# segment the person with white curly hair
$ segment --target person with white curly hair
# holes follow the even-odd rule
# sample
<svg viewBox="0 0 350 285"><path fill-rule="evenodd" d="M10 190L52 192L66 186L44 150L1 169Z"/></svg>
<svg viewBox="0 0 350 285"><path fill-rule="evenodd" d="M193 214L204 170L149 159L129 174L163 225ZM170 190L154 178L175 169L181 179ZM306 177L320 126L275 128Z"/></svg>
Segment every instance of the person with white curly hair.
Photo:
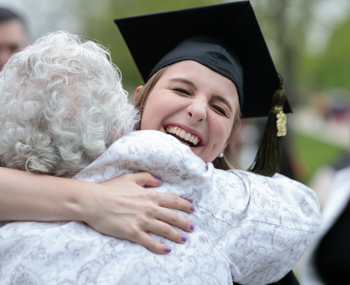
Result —
<svg viewBox="0 0 350 285"><path fill-rule="evenodd" d="M56 32L43 37L11 58L0 73L0 167L0 221L34 220L39 221L67 221L78 220L84 222L96 230L110 236L131 240L146 247L153 252L165 254L165 244L155 243L145 232L156 232L169 238L169 234L164 234L164 229L173 225L191 232L190 220L169 209L178 209L189 213L193 211L190 202L177 196L164 193L159 193L141 186L160 186L161 182L148 173L127 174L107 182L98 184L63 178L72 176L88 165L100 155L119 137L132 131L139 117L133 105L128 103L127 93L122 87L120 70L111 62L109 50L91 41L84 42L78 37L65 32ZM162 225L146 228L144 221L146 217L151 221L165 221ZM173 240L183 243L179 232L172 228L171 236ZM145 205L152 206L157 213L156 217L150 214ZM130 228L139 227L140 234L130 234ZM34 173L50 175L33 175Z"/></svg>
<svg viewBox="0 0 350 285"><path fill-rule="evenodd" d="M34 44L13 56L3 70L0 79L0 103L1 107L0 118L0 151L1 163L6 167L24 170L34 173L41 173L64 177L70 177L88 165L98 157L118 138L132 131L138 119L137 111L128 101L127 92L123 89L119 69L111 63L108 51L100 45L91 41L81 42L80 38L65 32L56 32L48 35L40 39Z"/></svg>

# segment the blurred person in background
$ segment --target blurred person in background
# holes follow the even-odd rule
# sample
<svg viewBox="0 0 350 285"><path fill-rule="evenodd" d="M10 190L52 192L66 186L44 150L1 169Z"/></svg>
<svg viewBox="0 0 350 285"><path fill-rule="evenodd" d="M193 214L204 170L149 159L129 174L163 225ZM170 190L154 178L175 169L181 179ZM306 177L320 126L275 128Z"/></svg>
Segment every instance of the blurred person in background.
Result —
<svg viewBox="0 0 350 285"><path fill-rule="evenodd" d="M350 284L350 274L349 270L350 258L350 248L349 244L350 234L350 158L349 148L342 151L331 163L322 166L317 170L312 179L310 185L318 195L322 209L322 224L317 238L307 255L302 272L301 278L302 284L306 285L343 284ZM321 101L324 120L332 121L338 125L344 125L344 134L350 126L349 121L350 116L349 109L349 105L345 96L345 100L341 100L341 104L334 99L335 103Z"/></svg>
<svg viewBox="0 0 350 285"><path fill-rule="evenodd" d="M28 39L26 31L26 26L24 20L19 16L13 12L5 8L0 7L0 69L1 71L4 65L8 60L14 52L16 52L20 50L28 44Z"/></svg>
<svg viewBox="0 0 350 285"><path fill-rule="evenodd" d="M302 284L309 285L338 284L336 285L350 284L350 273L349 269L350 259L350 248L349 244L350 236L350 166L336 172L333 185L330 190L325 203L322 213L322 222L318 237L311 249L304 266L302 274Z"/></svg>

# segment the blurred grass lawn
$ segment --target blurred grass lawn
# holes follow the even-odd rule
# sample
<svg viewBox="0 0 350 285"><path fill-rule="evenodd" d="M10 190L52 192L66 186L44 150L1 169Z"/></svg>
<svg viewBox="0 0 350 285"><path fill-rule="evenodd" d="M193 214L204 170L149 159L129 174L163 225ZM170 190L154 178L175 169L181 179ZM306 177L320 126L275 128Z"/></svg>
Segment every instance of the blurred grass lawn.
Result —
<svg viewBox="0 0 350 285"><path fill-rule="evenodd" d="M297 169L298 177L301 181L303 183L307 184L314 173L320 166L334 162L335 159L339 157L344 150L340 147L326 143L310 136L294 132L292 137L293 147L293 152L295 159Z"/></svg>

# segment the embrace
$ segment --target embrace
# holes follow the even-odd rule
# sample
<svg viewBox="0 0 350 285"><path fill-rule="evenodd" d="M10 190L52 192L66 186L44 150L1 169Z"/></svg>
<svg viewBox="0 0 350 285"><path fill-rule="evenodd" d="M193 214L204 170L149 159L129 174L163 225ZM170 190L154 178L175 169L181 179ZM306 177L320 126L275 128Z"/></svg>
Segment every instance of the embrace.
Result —
<svg viewBox="0 0 350 285"><path fill-rule="evenodd" d="M147 84L137 87L134 97L135 105L130 104L121 83L120 71L111 62L108 51L91 41L84 42L78 37L65 32L56 32L43 37L17 54L13 55L0 73L0 163L1 194L4 198L0 202L0 220L4 221L0 228L0 279L3 284L29 283L34 284L233 284L266 284L278 281L289 272L315 237L320 221L318 201L312 190L297 182L273 172L270 177L232 168L235 151L233 138L241 116L267 115L272 107L282 112L284 103L271 102L274 90L279 88L278 77L261 34L256 42L265 61L252 63L243 55L223 37L218 39L195 26L190 36L180 34L173 45L165 47L154 59L138 55L148 44L138 46L133 24L145 29L164 14L116 20ZM237 2L167 13L167 18L186 16L205 22L207 13L227 11L250 20L254 14L249 2ZM232 27L223 20L219 23L230 32ZM256 105L254 100L263 100L268 108ZM254 76L264 71L266 77ZM256 22L251 25L260 31ZM85 206L77 206L82 200ZM67 203L65 194L70 195Z"/></svg>

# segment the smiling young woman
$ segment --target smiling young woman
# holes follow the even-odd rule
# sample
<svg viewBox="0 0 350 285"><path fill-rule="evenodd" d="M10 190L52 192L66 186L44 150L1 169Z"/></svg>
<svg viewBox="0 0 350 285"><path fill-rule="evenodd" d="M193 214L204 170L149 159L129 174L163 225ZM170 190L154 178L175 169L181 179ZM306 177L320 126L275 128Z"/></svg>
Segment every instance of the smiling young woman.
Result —
<svg viewBox="0 0 350 285"><path fill-rule="evenodd" d="M154 74L145 85L137 88L134 95L134 105L139 111L141 119L137 126L138 130L156 129L164 133L169 133L190 147L192 151L206 162L212 162L217 167L225 170L234 168L239 170L239 165L237 160L233 135L239 126L240 118L240 111L237 90L232 81L216 72L197 62L188 60L179 62L161 69ZM225 155L220 157L221 153Z"/></svg>
<svg viewBox="0 0 350 285"><path fill-rule="evenodd" d="M189 144L192 151L205 162L211 162L224 151L230 140L230 136L238 113L239 115L239 105L237 91L235 86L232 81L207 67L197 62L188 60L175 63L167 68L148 94L144 93L142 95L148 97L142 113L141 130L157 130L165 133L169 133L182 141L188 141L192 139L195 143ZM136 99L139 89L139 87L135 93Z"/></svg>

